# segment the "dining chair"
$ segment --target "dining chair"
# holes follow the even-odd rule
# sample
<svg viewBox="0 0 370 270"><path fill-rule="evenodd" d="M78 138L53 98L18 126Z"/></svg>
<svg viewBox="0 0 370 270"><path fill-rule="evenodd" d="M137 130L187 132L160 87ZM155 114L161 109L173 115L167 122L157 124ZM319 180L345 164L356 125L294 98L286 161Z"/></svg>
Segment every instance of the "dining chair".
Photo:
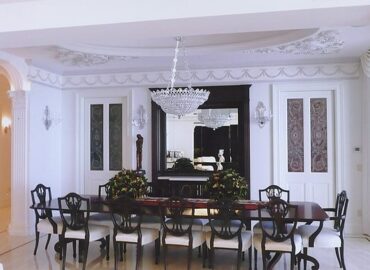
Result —
<svg viewBox="0 0 370 270"><path fill-rule="evenodd" d="M269 201L276 198L283 199L287 202L289 203L290 201L290 191L282 188L280 186L276 185L271 185L263 189L259 189L259 201ZM258 221L253 227L253 236L258 235L262 233L261 225ZM272 222L265 222L264 227L265 225L265 229L269 229L271 230L273 226ZM255 247L254 251L255 269L257 266L257 258L258 254L257 250Z"/></svg>
<svg viewBox="0 0 370 270"><path fill-rule="evenodd" d="M207 246L210 251L209 256L209 268L213 268L214 262L215 249L230 249L237 250L237 269L240 269L242 254L247 250L249 250L249 267L251 270L252 240L252 235L250 231L243 231L244 223L243 224L244 213L244 209L237 209L235 202L228 200L220 200L218 201L212 201L207 204L207 210L209 221L210 231L206 232L206 242Z"/></svg>
<svg viewBox="0 0 370 270"><path fill-rule="evenodd" d="M89 242L95 241L105 237L107 245L107 253L109 253L109 246L110 232L109 227L89 224L90 210L90 200L75 193L70 193L65 196L58 198L58 206L63 223L63 227L61 235L61 241L63 256L62 269L65 269L67 244L71 239L80 241L80 246L83 242L83 269L86 269L86 265L89 245Z"/></svg>
<svg viewBox="0 0 370 270"><path fill-rule="evenodd" d="M343 232L346 218L346 214L349 200L346 191L342 191L341 193L337 194L335 208L324 208L325 211L334 214L328 219L333 222L333 227L324 227L323 222L318 226L310 224L302 225L298 227L298 233L302 236L303 242L303 251L306 256L307 254L308 248L335 248L336 256L338 261L341 268L346 269L344 258L344 243ZM315 237L313 241L309 241L311 236ZM306 269L307 265L304 261L304 269Z"/></svg>
<svg viewBox="0 0 370 270"><path fill-rule="evenodd" d="M156 240L159 236L158 232L160 228L156 229L142 228L141 225L142 210L136 201L128 196L123 195L111 201L109 205L111 211L111 215L114 226L113 238L114 254L115 262L114 269L117 269L118 261L118 256L120 248L119 244L124 243L137 244L136 270L139 268L141 260L143 246ZM157 250L155 250L155 257L157 263L158 261L158 255ZM135 216L135 222L133 219Z"/></svg>
<svg viewBox="0 0 370 270"><path fill-rule="evenodd" d="M163 232L162 237L162 242L164 258L164 268L167 269L167 250L169 245L182 246L188 247L188 269L191 269L192 249L203 245L205 251L205 247L204 245L205 239L203 230L193 230L194 204L179 197L170 197L170 198L160 203L160 210L162 221Z"/></svg>
<svg viewBox="0 0 370 270"><path fill-rule="evenodd" d="M46 244L44 249L47 249L51 238L51 234L61 234L63 225L62 221L60 217L53 217L52 212L49 210L38 209L34 208L35 216L35 232L36 238L34 252L33 254L36 255L38 247L40 233L46 233L48 236ZM38 203L40 204L44 204L52 199L52 196L50 187L47 187L42 184L38 184L35 189L31 190L31 194L32 204L34 205Z"/></svg>
<svg viewBox="0 0 370 270"><path fill-rule="evenodd" d="M258 207L258 218L261 225L262 233L255 235L253 239L254 247L262 253L263 269L267 269L267 258L269 253L273 251L276 255L283 253L290 253L291 257L290 264L290 269L293 269L296 262L297 256L302 250L302 239L300 235L296 233L297 221L297 210L298 206L290 204L283 200L278 198L270 200L267 204ZM291 226L287 226L286 227L288 220ZM266 223L268 227L265 227ZM257 269L256 264L255 267Z"/></svg>

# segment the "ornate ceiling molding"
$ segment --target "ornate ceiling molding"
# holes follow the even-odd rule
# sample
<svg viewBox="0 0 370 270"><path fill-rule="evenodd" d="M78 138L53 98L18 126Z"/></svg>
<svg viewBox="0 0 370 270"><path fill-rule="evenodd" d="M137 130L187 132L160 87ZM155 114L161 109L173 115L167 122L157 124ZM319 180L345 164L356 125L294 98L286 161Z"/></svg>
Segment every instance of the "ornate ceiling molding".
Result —
<svg viewBox="0 0 370 270"><path fill-rule="evenodd" d="M369 78L370 78L370 48L366 53L362 55L361 60L362 68L365 75Z"/></svg>
<svg viewBox="0 0 370 270"><path fill-rule="evenodd" d="M191 73L193 85L217 84L224 83L249 83L265 81L270 81L310 79L356 78L360 76L360 65L357 63L345 63L343 64L332 64L312 65L290 66L253 67L222 69L195 70ZM170 72L123 73L88 75L72 75L60 76L34 67L30 69L29 78L32 81L64 89L70 89L96 87L135 86L155 86L162 87L166 85L170 77ZM185 85L189 80L187 72L180 72L177 77L177 83Z"/></svg>
<svg viewBox="0 0 370 270"><path fill-rule="evenodd" d="M281 45L274 47L261 48L247 52L249 52L268 54L278 53L283 54L306 55L317 55L338 53L342 49L344 45L344 41L339 38L339 33L334 30L326 30L317 33L310 37L297 41Z"/></svg>
<svg viewBox="0 0 370 270"><path fill-rule="evenodd" d="M54 58L64 65L82 67L87 67L105 64L112 61L126 61L130 59L136 58L138 57L122 56L95 54L87 53L79 51L76 51L60 47L54 47L55 53Z"/></svg>

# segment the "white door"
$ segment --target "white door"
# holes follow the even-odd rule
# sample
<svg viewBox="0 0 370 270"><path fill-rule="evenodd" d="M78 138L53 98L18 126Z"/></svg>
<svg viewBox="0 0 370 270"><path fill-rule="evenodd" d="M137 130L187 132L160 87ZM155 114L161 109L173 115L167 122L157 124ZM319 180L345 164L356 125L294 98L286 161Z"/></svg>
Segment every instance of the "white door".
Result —
<svg viewBox="0 0 370 270"><path fill-rule="evenodd" d="M125 153L127 153L126 137L127 121L126 117L127 113L125 98L90 98L85 100L84 123L84 168L84 194L98 194L98 186L107 183L109 179L117 173L127 162Z"/></svg>
<svg viewBox="0 0 370 270"><path fill-rule="evenodd" d="M334 144L334 124L333 91L326 91L293 91L281 92L279 96L279 117L278 121L280 158L279 165L279 184L289 189L291 201L312 201L317 202L323 207L328 207L333 206L335 190L335 171Z"/></svg>

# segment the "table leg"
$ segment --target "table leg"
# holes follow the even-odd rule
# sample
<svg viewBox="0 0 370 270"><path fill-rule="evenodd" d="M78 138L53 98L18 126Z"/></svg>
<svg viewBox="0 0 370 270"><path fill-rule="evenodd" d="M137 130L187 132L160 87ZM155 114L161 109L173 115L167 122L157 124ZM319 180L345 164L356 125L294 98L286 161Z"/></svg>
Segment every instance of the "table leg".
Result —
<svg viewBox="0 0 370 270"><path fill-rule="evenodd" d="M282 254L281 252L276 252L272 258L270 259L272 260L269 260L267 265L267 269L272 269L276 264L279 260L281 258Z"/></svg>
<svg viewBox="0 0 370 270"><path fill-rule="evenodd" d="M307 254L300 253L298 256L299 262L300 263L303 258L305 265L307 261L313 263L313 266L310 268L313 270L318 270L319 268L319 263L314 257L310 256Z"/></svg>

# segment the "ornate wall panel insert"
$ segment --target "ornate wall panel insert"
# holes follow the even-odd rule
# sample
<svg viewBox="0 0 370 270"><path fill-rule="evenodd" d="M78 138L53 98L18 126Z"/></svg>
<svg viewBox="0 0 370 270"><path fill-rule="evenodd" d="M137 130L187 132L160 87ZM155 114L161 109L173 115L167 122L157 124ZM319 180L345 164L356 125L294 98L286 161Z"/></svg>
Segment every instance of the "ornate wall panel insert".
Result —
<svg viewBox="0 0 370 270"><path fill-rule="evenodd" d="M312 98L310 101L311 132L311 172L328 172L328 162L327 149L328 145L327 138L327 102L326 98Z"/></svg>
<svg viewBox="0 0 370 270"><path fill-rule="evenodd" d="M109 104L109 170L122 170L122 104Z"/></svg>
<svg viewBox="0 0 370 270"><path fill-rule="evenodd" d="M287 99L287 123L288 145L288 172L304 172L304 140L303 117L303 99Z"/></svg>
<svg viewBox="0 0 370 270"><path fill-rule="evenodd" d="M103 104L93 104L90 108L90 170L103 170Z"/></svg>

